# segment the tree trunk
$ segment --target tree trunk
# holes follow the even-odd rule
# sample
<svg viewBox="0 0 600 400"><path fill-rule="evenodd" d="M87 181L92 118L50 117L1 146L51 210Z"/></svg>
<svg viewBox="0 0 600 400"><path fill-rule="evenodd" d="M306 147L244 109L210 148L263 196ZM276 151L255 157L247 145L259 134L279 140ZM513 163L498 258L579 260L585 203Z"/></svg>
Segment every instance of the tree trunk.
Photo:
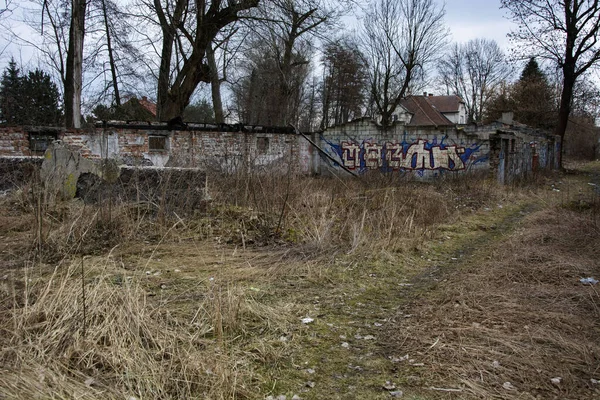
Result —
<svg viewBox="0 0 600 400"><path fill-rule="evenodd" d="M162 121L166 102L170 84L170 73L173 45L175 38L176 31L171 23L171 19L167 19L166 15L164 14L160 0L154 0L154 4L161 27L163 36L162 41L161 60L159 70L159 75L157 85L157 120ZM178 21L177 17L180 17L182 8L181 1L178 0L172 20Z"/></svg>
<svg viewBox="0 0 600 400"><path fill-rule="evenodd" d="M569 71L568 65L563 66L564 71L563 86L561 95L560 106L558 116L558 120L555 132L556 135L560 136L561 140L561 150L559 156L559 168L563 169L564 140L571 108L571 105L575 80L575 75L573 71Z"/></svg>
<svg viewBox="0 0 600 400"><path fill-rule="evenodd" d="M83 46L85 31L85 26L86 0L72 0L72 11L70 28L69 33L69 46L67 54L65 85L65 122L67 128L81 128L81 103L82 81Z"/></svg>
<svg viewBox="0 0 600 400"><path fill-rule="evenodd" d="M280 103L278 111L276 113L276 120L272 122L277 125L285 126L293 119L291 115L293 90L292 89L292 71L293 51L296 40L298 38L299 22L299 13L293 12L292 20L289 32L284 40L284 48L283 55L280 66L281 80L279 84L279 89Z"/></svg>
<svg viewBox="0 0 600 400"><path fill-rule="evenodd" d="M563 76L563 86L562 90L557 124L555 134L559 136L561 140L561 150L559 154L559 168L563 170L564 140L566 131L571 110L571 105L574 87L577 76L575 71L577 64L577 60L574 56L575 43L578 32L576 25L576 19L571 10L571 2L566 0L564 9L565 15L565 19L567 23L567 32L564 62L562 66Z"/></svg>
<svg viewBox="0 0 600 400"><path fill-rule="evenodd" d="M177 78L169 89L168 80L166 87L166 93L163 92L162 106L160 108L159 120L164 121L168 121L174 118L181 116L196 88L200 82L210 82L210 73L207 65L202 63L205 54L205 50L199 50L193 52L188 61L189 61L179 74ZM159 89L161 83L159 78ZM163 78L166 82L167 79Z"/></svg>
<svg viewBox="0 0 600 400"><path fill-rule="evenodd" d="M102 0L102 6L107 42L107 47L111 72L112 80L112 84L114 92L114 98L115 104L118 108L121 105L119 89L118 87L117 74L112 45L111 38L111 33L109 25L106 5L106 1Z"/></svg>
<svg viewBox="0 0 600 400"><path fill-rule="evenodd" d="M187 17L193 15L187 8L188 0L176 0L172 14L166 15L160 0L154 0L154 4L163 34L163 42L158 82L158 91L157 118L162 121L167 121L181 116L191 97L200 82L210 83L210 70L205 62L206 50L221 29L239 18L237 13L257 6L259 0L242 0L227 2L228 6L221 8L221 1L212 1L206 10L207 2L196 2L199 7L195 11L196 24L193 34L186 30L183 23ZM178 29L190 40L192 49L190 55L183 63L180 69L176 73L173 82L171 82L171 59L175 37Z"/></svg>
<svg viewBox="0 0 600 400"><path fill-rule="evenodd" d="M220 88L221 84L217 67L214 51L212 48L212 42L207 48L206 55L208 67L210 71L210 75L211 91L214 115L216 123L224 123L224 115Z"/></svg>

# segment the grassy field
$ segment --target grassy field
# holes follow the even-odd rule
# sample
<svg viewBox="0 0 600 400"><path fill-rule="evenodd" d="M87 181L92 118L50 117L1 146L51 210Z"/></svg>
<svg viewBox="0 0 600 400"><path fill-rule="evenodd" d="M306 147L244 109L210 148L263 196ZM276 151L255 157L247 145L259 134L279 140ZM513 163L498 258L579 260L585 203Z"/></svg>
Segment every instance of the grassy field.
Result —
<svg viewBox="0 0 600 400"><path fill-rule="evenodd" d="M25 186L0 199L0 399L283 399L472 399L600 399L600 285L584 285L580 278L600 278L600 163L570 165L567 173L538 176L531 182L501 187L483 177L443 180L428 184L374 176L350 180L269 176L209 177L211 200L201 211L186 214L167 212L158 204L86 204L80 200L46 205L38 185Z"/></svg>

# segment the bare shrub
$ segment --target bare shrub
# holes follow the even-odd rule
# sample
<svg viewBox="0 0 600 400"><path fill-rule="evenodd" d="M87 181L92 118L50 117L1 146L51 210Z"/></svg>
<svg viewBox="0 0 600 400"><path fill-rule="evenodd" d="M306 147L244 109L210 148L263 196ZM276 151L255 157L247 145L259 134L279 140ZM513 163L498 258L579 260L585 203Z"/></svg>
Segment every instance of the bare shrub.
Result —
<svg viewBox="0 0 600 400"><path fill-rule="evenodd" d="M261 221L262 234L267 237L277 237L300 242L319 249L340 246L348 251L355 251L361 247L380 248L401 248L407 239L416 240L427 236L435 225L450 222L461 212L470 212L505 196L506 192L494 182L489 181L485 175L466 175L461 177L441 179L432 184L408 180L398 175L371 174L357 179L341 179L333 177L314 178L277 173L265 174L254 173L245 177L221 175L209 177L211 193L216 204L227 204L253 210L256 219Z"/></svg>

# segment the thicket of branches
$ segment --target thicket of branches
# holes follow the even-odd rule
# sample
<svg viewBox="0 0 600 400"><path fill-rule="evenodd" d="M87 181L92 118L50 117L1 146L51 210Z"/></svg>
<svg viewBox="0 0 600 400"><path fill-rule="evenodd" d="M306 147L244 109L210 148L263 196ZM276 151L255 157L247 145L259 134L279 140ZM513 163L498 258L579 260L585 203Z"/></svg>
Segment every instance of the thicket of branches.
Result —
<svg viewBox="0 0 600 400"><path fill-rule="evenodd" d="M157 103L157 114L145 118L165 121L173 118L269 125L297 125L303 130L316 130L364 116L376 118L384 127L392 124L401 99L427 89L460 96L467 107L468 123L478 123L495 118L503 111L514 111L518 121L565 136L565 127L574 120L595 120L597 113L598 91L588 77L600 58L600 48L596 45L600 20L600 2L589 0L555 1L501 1L520 28L511 34L515 44L509 59L495 42L481 37L465 43L448 43L444 5L434 0L194 0L140 0L124 3L113 0L31 0L25 9L25 21L34 33L28 36L13 34L12 41L36 48L44 69L58 82L67 126L81 126L81 114L110 115L131 115L131 111L121 109L131 98L145 96ZM520 71L533 58L540 73L525 80ZM344 26L343 17L360 11L365 16L357 26ZM16 6L9 3L0 18L9 29Z"/></svg>

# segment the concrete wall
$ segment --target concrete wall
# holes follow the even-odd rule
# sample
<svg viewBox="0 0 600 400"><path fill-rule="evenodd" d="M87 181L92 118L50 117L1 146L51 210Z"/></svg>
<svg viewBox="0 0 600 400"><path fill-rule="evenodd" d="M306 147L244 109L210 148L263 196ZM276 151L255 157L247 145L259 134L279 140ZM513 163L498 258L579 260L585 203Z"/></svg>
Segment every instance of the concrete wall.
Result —
<svg viewBox="0 0 600 400"><path fill-rule="evenodd" d="M454 127L411 127L396 125L390 130L384 130L370 120L363 119L327 130L320 135L320 145L327 153L345 167L359 173L375 170L386 172L400 172L421 177L434 177L449 172L467 171L485 168L488 163L489 143L486 136L468 133L463 130L458 130ZM325 173L331 169L340 168L323 157L320 166L321 172Z"/></svg>
<svg viewBox="0 0 600 400"><path fill-rule="evenodd" d="M508 182L542 168L557 168L560 145L557 139L523 127L497 123L480 127L409 127L402 125L395 125L386 131L369 119L360 119L344 125L328 129L320 135L320 147L338 162L333 162L326 157L322 157L317 169L322 173L326 173L341 170L341 166L360 174L372 170L410 175L419 178L430 178L450 174L458 174L476 171L487 171L500 182Z"/></svg>

